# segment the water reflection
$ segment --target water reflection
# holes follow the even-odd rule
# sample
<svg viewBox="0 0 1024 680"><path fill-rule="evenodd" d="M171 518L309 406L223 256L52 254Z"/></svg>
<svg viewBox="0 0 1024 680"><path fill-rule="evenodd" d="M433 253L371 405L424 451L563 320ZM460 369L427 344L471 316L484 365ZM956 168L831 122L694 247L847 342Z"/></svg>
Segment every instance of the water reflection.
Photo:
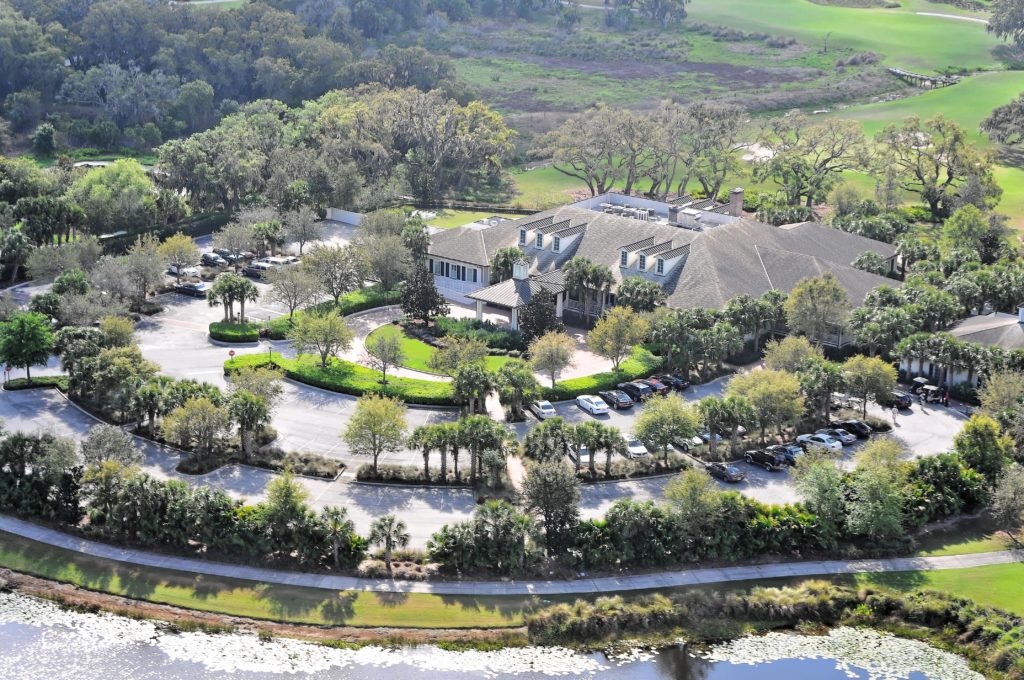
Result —
<svg viewBox="0 0 1024 680"><path fill-rule="evenodd" d="M829 643L829 636L814 638L774 637L757 638L697 654L681 644L655 652L637 650L618 656L579 654L559 648L508 649L496 652L451 652L427 646L400 649L364 648L355 650L327 648L287 639L263 643L252 636L168 632L151 622L64 611L49 602L0 593L0 680L219 680L226 677L242 680L361 680L495 678L502 680L540 680L556 676L610 680L789 680L802 676L816 680L900 680L974 680L982 677L969 671L963 661L918 643L847 629ZM888 662L886 669L859 669L853 660L867 658L866 664ZM812 651L816 640L824 651L847 650L833 657ZM796 653L815 658L785 658Z"/></svg>

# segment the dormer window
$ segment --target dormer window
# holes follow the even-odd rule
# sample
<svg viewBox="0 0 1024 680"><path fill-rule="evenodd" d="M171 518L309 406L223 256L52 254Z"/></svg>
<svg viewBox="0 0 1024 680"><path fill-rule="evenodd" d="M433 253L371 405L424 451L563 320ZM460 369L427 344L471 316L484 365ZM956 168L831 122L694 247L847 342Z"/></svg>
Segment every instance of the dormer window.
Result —
<svg viewBox="0 0 1024 680"><path fill-rule="evenodd" d="M620 267L628 267L628 255L627 251L623 250L624 251L620 251Z"/></svg>
<svg viewBox="0 0 1024 680"><path fill-rule="evenodd" d="M664 274L664 269L665 263L664 259L658 258L656 262L656 273L660 275Z"/></svg>
<svg viewBox="0 0 1024 680"><path fill-rule="evenodd" d="M640 253L639 257L638 266L641 271L646 270L646 255Z"/></svg>
<svg viewBox="0 0 1024 680"><path fill-rule="evenodd" d="M519 244L524 246L527 242L527 232L525 228L521 228L519 236Z"/></svg>
<svg viewBox="0 0 1024 680"><path fill-rule="evenodd" d="M542 233L538 233L536 237L536 241L535 243L537 248L543 248L543 242L544 236Z"/></svg>
<svg viewBox="0 0 1024 680"><path fill-rule="evenodd" d="M556 235L553 238L553 246L552 250L556 253L560 252L560 237Z"/></svg>

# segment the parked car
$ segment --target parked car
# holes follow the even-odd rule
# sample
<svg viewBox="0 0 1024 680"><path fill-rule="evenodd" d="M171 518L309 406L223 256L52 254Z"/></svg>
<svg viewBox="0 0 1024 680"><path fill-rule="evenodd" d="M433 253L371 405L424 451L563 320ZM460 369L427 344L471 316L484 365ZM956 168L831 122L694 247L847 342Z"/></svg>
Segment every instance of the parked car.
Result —
<svg viewBox="0 0 1024 680"><path fill-rule="evenodd" d="M842 450L843 446L841 442L826 434L809 434L801 435L796 438L796 442L806 450L814 446L818 446L837 451Z"/></svg>
<svg viewBox="0 0 1024 680"><path fill-rule="evenodd" d="M261 262L253 262L246 266L243 271L243 274L252 278L265 279L274 268L273 265Z"/></svg>
<svg viewBox="0 0 1024 680"><path fill-rule="evenodd" d="M861 439L867 439L874 431L868 424L861 420L857 419L851 419L847 420L830 422L830 426L841 428Z"/></svg>
<svg viewBox="0 0 1024 680"><path fill-rule="evenodd" d="M816 434L826 434L839 441L844 445L852 444L858 439L855 435L842 428L823 428L816 431Z"/></svg>
<svg viewBox="0 0 1024 680"><path fill-rule="evenodd" d="M673 439L672 444L676 448L684 453L688 453L694 449L698 449L704 446L705 442L699 437L695 436L687 439Z"/></svg>
<svg viewBox="0 0 1024 680"><path fill-rule="evenodd" d="M688 389L690 386L690 382L682 377L675 375L665 374L654 376L655 379L668 386L672 389L678 391L682 391Z"/></svg>
<svg viewBox="0 0 1024 680"><path fill-rule="evenodd" d="M586 446L581 446L577 449L570 448L568 451L568 455L570 459L574 464L578 464L582 467L589 466L591 454Z"/></svg>
<svg viewBox="0 0 1024 680"><path fill-rule="evenodd" d="M731 483L737 483L746 479L746 473L735 466L721 463L707 463L706 468L707 472L713 477Z"/></svg>
<svg viewBox="0 0 1024 680"><path fill-rule="evenodd" d="M581 395L576 398L576 404L582 409L592 415L603 415L608 413L608 405L600 398L595 395Z"/></svg>
<svg viewBox="0 0 1024 680"><path fill-rule="evenodd" d="M633 399L623 391L617 389L598 392L598 394L609 406L618 410L632 407L634 403Z"/></svg>
<svg viewBox="0 0 1024 680"><path fill-rule="evenodd" d="M711 435L709 431L705 431L698 434L699 438L705 443L709 443L711 439ZM743 426L739 426L736 433L740 436L744 436L747 431ZM724 436L716 434L715 437L716 442L721 442Z"/></svg>
<svg viewBox="0 0 1024 680"><path fill-rule="evenodd" d="M183 266L171 265L168 269L168 271L171 275L187 277L199 277L199 271L197 267L193 266Z"/></svg>
<svg viewBox="0 0 1024 680"><path fill-rule="evenodd" d="M222 258L230 264L234 264L253 259L256 254L249 251L243 251L236 253L224 248L214 248L212 252Z"/></svg>
<svg viewBox="0 0 1024 680"><path fill-rule="evenodd" d="M204 266L217 267L225 267L229 265L228 261L219 255L211 252L212 253L203 253L201 257L200 264Z"/></svg>
<svg viewBox="0 0 1024 680"><path fill-rule="evenodd" d="M890 393L887 399L884 399L881 405L888 408L896 408L902 410L911 408L912 403L912 399L911 395L903 391L899 391L897 390Z"/></svg>
<svg viewBox="0 0 1024 680"><path fill-rule="evenodd" d="M625 433L624 438L626 445L626 456L630 459L634 459L649 455L650 453L646 446L640 441L631 435Z"/></svg>
<svg viewBox="0 0 1024 680"><path fill-rule="evenodd" d="M775 453L767 450L755 449L744 452L744 460L749 464L761 467L768 471L776 471L781 470L785 463L784 459L775 455Z"/></svg>
<svg viewBox="0 0 1024 680"><path fill-rule="evenodd" d="M552 404L546 400L541 400L530 403L529 409L539 420L544 420L555 416L556 412Z"/></svg>
<svg viewBox="0 0 1024 680"><path fill-rule="evenodd" d="M804 454L804 450L798 445L794 443L777 445L769 445L765 450L773 454L781 459L787 464L792 466L796 464L799 457Z"/></svg>
<svg viewBox="0 0 1024 680"><path fill-rule="evenodd" d="M654 378L649 378L647 379L637 379L635 382L649 386L655 394L666 395L670 390L669 386L668 386Z"/></svg>
<svg viewBox="0 0 1024 680"><path fill-rule="evenodd" d="M632 382L621 383L617 385L617 389L623 391L632 399L636 402L648 399L653 395L653 391L649 385L634 381Z"/></svg>
<svg viewBox="0 0 1024 680"><path fill-rule="evenodd" d="M181 294L193 297L202 298L206 298L210 287L209 284L200 282L196 283L188 282L178 284L174 287L174 291Z"/></svg>

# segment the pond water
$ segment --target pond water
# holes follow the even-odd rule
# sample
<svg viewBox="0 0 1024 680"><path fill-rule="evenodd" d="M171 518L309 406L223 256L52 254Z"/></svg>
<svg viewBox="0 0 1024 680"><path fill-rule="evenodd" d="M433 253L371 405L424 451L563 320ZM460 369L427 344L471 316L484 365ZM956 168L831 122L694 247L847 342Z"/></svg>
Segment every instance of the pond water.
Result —
<svg viewBox="0 0 1024 680"><path fill-rule="evenodd" d="M969 670L963 660L919 643L866 631L839 628L824 636L799 636L782 634L745 638L697 652L681 644L656 651L632 650L615 656L602 653L582 654L559 648L525 648L486 652L451 652L432 647L336 649L290 640L260 641L252 635L168 632L152 622L65 611L50 603L17 595L0 593L0 678L7 680L158 680L234 678L241 680L282 680L286 679L373 680L455 678L497 678L501 680L537 680L550 677L599 678L603 680L788 680L801 676L816 680L860 678L874 680L975 680L983 677Z"/></svg>

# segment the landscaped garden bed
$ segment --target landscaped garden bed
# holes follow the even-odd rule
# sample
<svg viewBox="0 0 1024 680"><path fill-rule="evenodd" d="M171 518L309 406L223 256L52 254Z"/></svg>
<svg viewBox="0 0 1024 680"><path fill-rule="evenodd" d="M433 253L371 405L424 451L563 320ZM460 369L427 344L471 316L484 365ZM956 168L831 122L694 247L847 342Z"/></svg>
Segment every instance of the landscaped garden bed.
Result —
<svg viewBox="0 0 1024 680"><path fill-rule="evenodd" d="M304 355L292 360L276 353L272 355L273 365L282 370L287 377L306 384L331 391L358 396L371 393L391 396L413 404L444 406L454 405L451 386L446 382L395 377L389 377L386 385L382 385L380 372L344 360L334 359L325 367L321 366L318 358ZM257 367L271 366L271 358L264 353L234 357L225 363L225 372L229 374L246 366Z"/></svg>
<svg viewBox="0 0 1024 680"><path fill-rule="evenodd" d="M430 479L424 479L422 466L406 465L379 465L375 473L371 464L363 464L357 469L356 476L357 481L392 484L411 485L428 485L470 487L468 478L462 477L457 479L450 469L444 482L440 480L440 472L434 468L430 468Z"/></svg>
<svg viewBox="0 0 1024 680"><path fill-rule="evenodd" d="M259 324L253 323L242 323L214 322L209 325L209 334L212 339L220 342L237 343L249 343L258 341L260 328Z"/></svg>
<svg viewBox="0 0 1024 680"><path fill-rule="evenodd" d="M403 355L402 366L413 370L431 373L439 372L431 366L431 360L438 350L434 347L420 339L411 336L398 325L390 324L376 329L370 333L366 340L367 344L380 337L398 337ZM489 355L484 360L485 369L494 372L514 357Z"/></svg>

